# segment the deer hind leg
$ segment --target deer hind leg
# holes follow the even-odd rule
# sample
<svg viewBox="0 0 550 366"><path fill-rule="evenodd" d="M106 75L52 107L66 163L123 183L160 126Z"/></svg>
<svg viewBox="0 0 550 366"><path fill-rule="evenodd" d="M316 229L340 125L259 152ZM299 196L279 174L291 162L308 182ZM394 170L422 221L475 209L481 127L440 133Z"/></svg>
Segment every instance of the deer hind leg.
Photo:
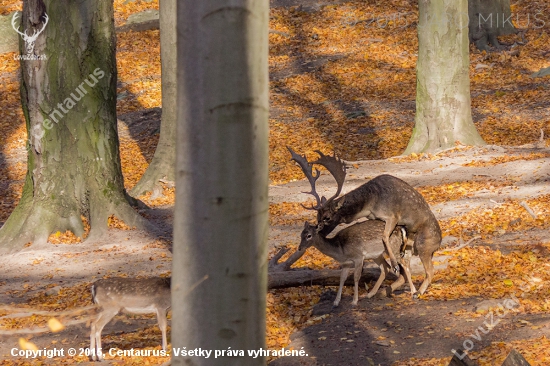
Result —
<svg viewBox="0 0 550 366"><path fill-rule="evenodd" d="M340 283L337 295L335 300L333 304L334 308L338 306L341 299L342 291L344 283L348 276L350 267L348 266L350 265L343 264L342 267L341 275L340 279Z"/></svg>
<svg viewBox="0 0 550 366"><path fill-rule="evenodd" d="M385 223L385 227L383 237L383 241L385 249L389 257L391 266L395 273L399 275L399 268L398 263L390 245L390 236L395 228L397 223L397 219L392 217L387 219Z"/></svg>
<svg viewBox="0 0 550 366"><path fill-rule="evenodd" d="M109 309L104 309L98 316L95 321L92 322L90 339L91 341L90 349L92 360L94 361L99 360L100 362L103 358L102 346L101 341L101 334L104 327L119 311L121 309L115 308Z"/></svg>
<svg viewBox="0 0 550 366"><path fill-rule="evenodd" d="M355 307L358 303L358 287L359 281L361 277L363 266L363 262L364 260L362 256L361 258L354 261L354 267L355 265L354 274L354 298L352 304Z"/></svg>
<svg viewBox="0 0 550 366"><path fill-rule="evenodd" d="M441 241L441 237L438 231L429 226L418 233L415 239L415 249L421 260L425 270L426 276L419 290L419 295L424 294L433 279L434 269L432 260L433 258L433 253L439 248Z"/></svg>
<svg viewBox="0 0 550 366"><path fill-rule="evenodd" d="M95 321L92 321L91 325L90 338L90 347L91 359L92 361L96 361L97 360L96 353L96 328Z"/></svg>
<svg viewBox="0 0 550 366"><path fill-rule="evenodd" d="M411 250L406 250L401 262L401 263L404 275L403 282L404 283L406 279L408 283L410 288L411 294L412 297L415 298L417 293L416 287L412 281L412 276L410 270L410 262L412 254ZM393 285L392 287L392 292L393 290Z"/></svg>
<svg viewBox="0 0 550 366"><path fill-rule="evenodd" d="M433 278L434 270L432 259L433 259L433 253L425 252L420 252L419 255L422 263L424 267L426 273L426 277L421 285L420 289L419 290L419 294L424 294L431 282Z"/></svg>
<svg viewBox="0 0 550 366"><path fill-rule="evenodd" d="M166 313L167 315L167 310L165 309L161 309L157 308L157 319L159 326L160 329L162 333L162 346L164 351L166 351L167 347L167 318Z"/></svg>
<svg viewBox="0 0 550 366"><path fill-rule="evenodd" d="M380 258L375 259L375 261L378 265L380 269L380 275L378 279L371 290L367 295L366 297L368 298L372 298L378 291L386 276L386 272L390 270L389 266L387 265L386 261L383 256L378 257Z"/></svg>

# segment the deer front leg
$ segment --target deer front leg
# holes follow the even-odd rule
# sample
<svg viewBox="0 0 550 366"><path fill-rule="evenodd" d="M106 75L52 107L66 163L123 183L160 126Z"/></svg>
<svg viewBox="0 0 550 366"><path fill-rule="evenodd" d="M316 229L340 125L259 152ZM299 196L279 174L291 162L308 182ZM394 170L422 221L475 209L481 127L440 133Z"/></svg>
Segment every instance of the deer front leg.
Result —
<svg viewBox="0 0 550 366"><path fill-rule="evenodd" d="M395 228L397 223L397 219L393 218L388 218L385 223L385 227L383 237L383 242L385 249L388 254L390 261L391 266L394 272L399 276L399 266L395 256L391 249L389 240L390 236Z"/></svg>
<svg viewBox="0 0 550 366"><path fill-rule="evenodd" d="M359 281L361 277L363 266L363 262L364 260L362 256L361 258L354 261L355 270L354 271L354 300L353 298L352 306L356 306L358 303L358 287Z"/></svg>
<svg viewBox="0 0 550 366"><path fill-rule="evenodd" d="M341 299L342 292L344 283L347 278L350 269L349 265L342 264L342 268L340 280L340 283L336 298L333 304L333 308L338 306Z"/></svg>
<svg viewBox="0 0 550 366"><path fill-rule="evenodd" d="M386 276L386 269L387 265L383 255L375 260L379 267L381 272L379 277L377 281L371 291L367 294L366 298L372 298L378 291Z"/></svg>

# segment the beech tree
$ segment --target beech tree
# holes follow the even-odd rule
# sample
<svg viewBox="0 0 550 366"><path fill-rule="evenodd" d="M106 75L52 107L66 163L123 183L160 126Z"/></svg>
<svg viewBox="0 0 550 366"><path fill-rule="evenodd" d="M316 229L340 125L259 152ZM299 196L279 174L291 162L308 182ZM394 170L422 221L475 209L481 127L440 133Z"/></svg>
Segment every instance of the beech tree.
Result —
<svg viewBox="0 0 550 366"><path fill-rule="evenodd" d="M481 145L485 144L472 121L469 74L469 56L467 0L419 0L419 19L418 30L419 48L417 66L417 85L415 126L405 154L437 151L454 146L456 142L469 145Z"/></svg>
<svg viewBox="0 0 550 366"><path fill-rule="evenodd" d="M179 0L178 5L178 112L176 190L172 282L172 349L231 350L231 357L205 358L173 353L172 365L265 365L265 357L248 357L247 350L265 349L265 315L267 280L268 186L268 32L269 0Z"/></svg>
<svg viewBox="0 0 550 366"><path fill-rule="evenodd" d="M160 34L161 44L162 112L160 134L159 141L153 158L146 171L134 188L129 192L134 196L138 196L154 189L155 187L160 185L159 179L165 179L170 181L174 181L175 163L176 124L177 110L176 81L177 77L176 72L176 58L177 60L176 43L177 39L176 34L176 0L160 0Z"/></svg>
<svg viewBox="0 0 550 366"><path fill-rule="evenodd" d="M20 202L0 231L0 242L4 250L13 251L22 248L25 243L43 244L52 232L69 230L78 236L83 236L83 217L92 225L90 235L102 234L107 228L107 218L113 214L133 226L142 226L144 221L129 205L124 188L120 162L116 118L116 87L117 77L115 55L114 15L112 0L83 1L59 0L24 0L20 32L26 35L41 31L31 45L28 37L20 39L20 50L26 60L21 60L21 98L28 134L27 148L28 153L26 178Z"/></svg>

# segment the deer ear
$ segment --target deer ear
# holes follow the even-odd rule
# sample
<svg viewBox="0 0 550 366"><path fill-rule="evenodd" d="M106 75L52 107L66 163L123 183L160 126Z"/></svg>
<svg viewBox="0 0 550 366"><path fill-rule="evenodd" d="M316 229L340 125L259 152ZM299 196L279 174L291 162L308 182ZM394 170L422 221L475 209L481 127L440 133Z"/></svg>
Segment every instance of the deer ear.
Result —
<svg viewBox="0 0 550 366"><path fill-rule="evenodd" d="M344 201L345 203L346 196L341 197L336 203L336 207L335 205L336 210L340 209L343 205Z"/></svg>
<svg viewBox="0 0 550 366"><path fill-rule="evenodd" d="M325 197L323 196L321 199L321 205L322 205L327 201Z"/></svg>
<svg viewBox="0 0 550 366"><path fill-rule="evenodd" d="M309 223L307 220L304 224L304 228L307 229L309 227Z"/></svg>

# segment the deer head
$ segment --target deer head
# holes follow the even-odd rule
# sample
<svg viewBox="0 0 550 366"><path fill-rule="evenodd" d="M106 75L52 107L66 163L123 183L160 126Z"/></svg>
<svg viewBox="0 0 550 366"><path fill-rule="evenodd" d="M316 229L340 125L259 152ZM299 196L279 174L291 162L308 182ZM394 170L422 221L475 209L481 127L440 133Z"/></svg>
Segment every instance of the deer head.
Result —
<svg viewBox="0 0 550 366"><path fill-rule="evenodd" d="M38 37L44 30L49 20L48 14L44 13L44 24L40 30L34 30L33 34L30 37L27 33L27 31L23 32L19 31L19 26L16 27L16 21L18 17L19 13L17 11L12 18L12 26L15 31L20 34L25 42L25 47L28 54L32 54L34 50L35 43Z"/></svg>

